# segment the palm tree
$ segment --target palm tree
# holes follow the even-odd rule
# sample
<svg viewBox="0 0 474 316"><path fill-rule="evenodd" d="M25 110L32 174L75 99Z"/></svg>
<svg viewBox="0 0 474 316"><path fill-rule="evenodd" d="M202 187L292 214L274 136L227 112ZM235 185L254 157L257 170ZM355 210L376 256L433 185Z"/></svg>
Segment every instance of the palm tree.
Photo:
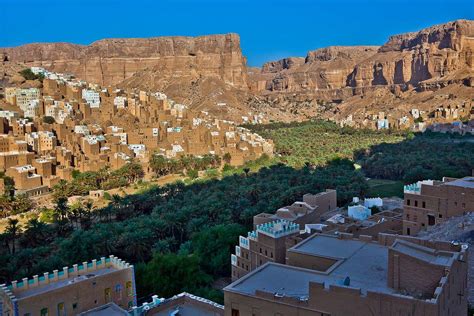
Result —
<svg viewBox="0 0 474 316"><path fill-rule="evenodd" d="M21 241L22 246L27 247L35 247L41 245L45 243L48 237L48 226L44 223L40 221L36 218L32 218L26 223L24 232L22 236Z"/></svg>
<svg viewBox="0 0 474 316"><path fill-rule="evenodd" d="M14 254L16 251L16 241L21 228L20 227L18 219L13 218L9 218L8 220L8 224L5 230L6 235L7 234L9 242L11 242L10 254Z"/></svg>

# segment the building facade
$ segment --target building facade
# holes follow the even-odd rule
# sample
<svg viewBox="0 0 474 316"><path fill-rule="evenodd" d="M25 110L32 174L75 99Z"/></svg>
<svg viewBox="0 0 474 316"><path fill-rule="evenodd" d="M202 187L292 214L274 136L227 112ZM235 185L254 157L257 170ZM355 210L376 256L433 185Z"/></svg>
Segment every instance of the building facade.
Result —
<svg viewBox="0 0 474 316"><path fill-rule="evenodd" d="M416 235L418 232L443 221L451 217L465 214L474 211L474 176L459 179L445 178L441 181L427 180L418 182L404 187L404 201L403 232L406 235Z"/></svg>

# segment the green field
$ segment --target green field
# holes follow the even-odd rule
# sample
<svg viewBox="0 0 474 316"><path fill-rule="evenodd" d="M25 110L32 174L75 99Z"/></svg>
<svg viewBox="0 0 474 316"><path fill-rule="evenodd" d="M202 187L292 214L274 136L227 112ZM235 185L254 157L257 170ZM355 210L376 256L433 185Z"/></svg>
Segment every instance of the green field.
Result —
<svg viewBox="0 0 474 316"><path fill-rule="evenodd" d="M367 197L399 197L403 198L403 182L401 181L386 180L378 179L369 179L367 182L369 187Z"/></svg>
<svg viewBox="0 0 474 316"><path fill-rule="evenodd" d="M353 160L356 153L367 149L374 145L382 143L394 143L399 142L405 139L404 135L384 132L379 132L368 130L357 130L350 128L342 128L331 122L317 120L298 123L276 123L264 125L251 125L246 127L266 138L272 139L275 145L276 161L295 167L301 167L308 163L315 165L324 165L329 161L338 158L345 158Z"/></svg>

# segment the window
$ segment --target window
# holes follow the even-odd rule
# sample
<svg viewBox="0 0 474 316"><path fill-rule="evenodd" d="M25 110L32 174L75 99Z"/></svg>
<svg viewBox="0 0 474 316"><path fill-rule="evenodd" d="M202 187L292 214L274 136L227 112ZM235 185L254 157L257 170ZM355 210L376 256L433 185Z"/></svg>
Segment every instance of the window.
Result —
<svg viewBox="0 0 474 316"><path fill-rule="evenodd" d="M462 203L462 208L466 208L466 204L464 203Z"/></svg>
<svg viewBox="0 0 474 316"><path fill-rule="evenodd" d="M267 250L265 250L265 256L268 256Z"/></svg>
<svg viewBox="0 0 474 316"><path fill-rule="evenodd" d="M409 214L406 214L406 218L408 221L410 217Z"/></svg>
<svg viewBox="0 0 474 316"><path fill-rule="evenodd" d="M77 309L78 305L78 303L73 303L72 305L72 309L75 310Z"/></svg>
<svg viewBox="0 0 474 316"><path fill-rule="evenodd" d="M65 311L65 307L64 302L62 302L57 305L57 315L60 316L64 316L66 315Z"/></svg>
<svg viewBox="0 0 474 316"><path fill-rule="evenodd" d="M422 208L426 208L426 203L424 200L422 203Z"/></svg>
<svg viewBox="0 0 474 316"><path fill-rule="evenodd" d="M260 247L259 252L262 253L262 248L261 249Z"/></svg>
<svg viewBox="0 0 474 316"><path fill-rule="evenodd" d="M439 214L439 218L442 218L443 217L442 214Z"/></svg>
<svg viewBox="0 0 474 316"><path fill-rule="evenodd" d="M232 309L231 312L231 316L240 316L239 312L240 311L236 309Z"/></svg>
<svg viewBox="0 0 474 316"><path fill-rule="evenodd" d="M410 235L410 228L407 228L407 233L406 233L409 237Z"/></svg>
<svg viewBox="0 0 474 316"><path fill-rule="evenodd" d="M48 312L48 308L42 308L40 312L40 315L43 316L48 316L49 314Z"/></svg>
<svg viewBox="0 0 474 316"><path fill-rule="evenodd" d="M418 207L418 202L416 199L414 202L415 207Z"/></svg>
<svg viewBox="0 0 474 316"><path fill-rule="evenodd" d="M271 258L273 258L273 252L270 253Z"/></svg>
<svg viewBox="0 0 474 316"><path fill-rule="evenodd" d="M122 286L121 284L117 284L115 287L115 292L118 299L121 299L122 297Z"/></svg>
<svg viewBox="0 0 474 316"><path fill-rule="evenodd" d="M106 288L104 291L105 302L107 303L111 302L111 290L110 288Z"/></svg>
<svg viewBox="0 0 474 316"><path fill-rule="evenodd" d="M132 290L132 282L130 281L129 280L126 284L126 292L128 296L132 296L133 295Z"/></svg>
<svg viewBox="0 0 474 316"><path fill-rule="evenodd" d="M409 205L410 205L410 199L407 199L406 204Z"/></svg>

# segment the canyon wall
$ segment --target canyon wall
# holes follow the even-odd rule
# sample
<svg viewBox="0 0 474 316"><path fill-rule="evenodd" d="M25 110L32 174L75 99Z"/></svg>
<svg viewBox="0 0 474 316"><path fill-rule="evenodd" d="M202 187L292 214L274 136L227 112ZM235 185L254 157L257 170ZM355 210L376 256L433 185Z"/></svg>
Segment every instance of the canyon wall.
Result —
<svg viewBox="0 0 474 316"><path fill-rule="evenodd" d="M104 85L113 85L131 77L136 73L148 69L159 69L161 77L165 79L179 78L195 78L210 77L220 79L226 83L239 88L247 88L247 74L246 63L240 48L240 37L236 34L226 34L194 37L165 37L145 38L111 39L100 40L89 45L79 45L64 43L50 43L30 44L12 48L1 49L10 61L21 62L28 66L41 66L53 71L63 73L72 73L77 77L87 81Z"/></svg>
<svg viewBox="0 0 474 316"><path fill-rule="evenodd" d="M390 37L387 43L380 47L368 46L338 47L329 47L309 52L303 62L303 58L289 58L265 64L259 72L253 72L249 78L251 90L258 92L307 92L312 93L322 89L340 89L346 87L361 89L382 85L411 85L416 86L441 85L455 82L471 84L474 71L474 21L464 20L460 20L424 29L418 32L402 34Z"/></svg>
<svg viewBox="0 0 474 316"><path fill-rule="evenodd" d="M426 80L435 81L456 80L463 80L471 77L474 71L474 21L459 20L457 21L435 26L413 33L408 33L390 37L387 43L380 48L377 54L358 64L348 79L349 86L360 87L371 85L404 84L417 85Z"/></svg>
<svg viewBox="0 0 474 316"><path fill-rule="evenodd" d="M269 91L306 92L324 89L339 89L345 87L348 75L352 72L357 63L371 56L377 52L378 47L374 46L356 46L352 47L336 46L324 48L309 52L305 58L287 58L279 61L266 63L259 74L254 72L250 77L250 86L251 90L256 92Z"/></svg>

